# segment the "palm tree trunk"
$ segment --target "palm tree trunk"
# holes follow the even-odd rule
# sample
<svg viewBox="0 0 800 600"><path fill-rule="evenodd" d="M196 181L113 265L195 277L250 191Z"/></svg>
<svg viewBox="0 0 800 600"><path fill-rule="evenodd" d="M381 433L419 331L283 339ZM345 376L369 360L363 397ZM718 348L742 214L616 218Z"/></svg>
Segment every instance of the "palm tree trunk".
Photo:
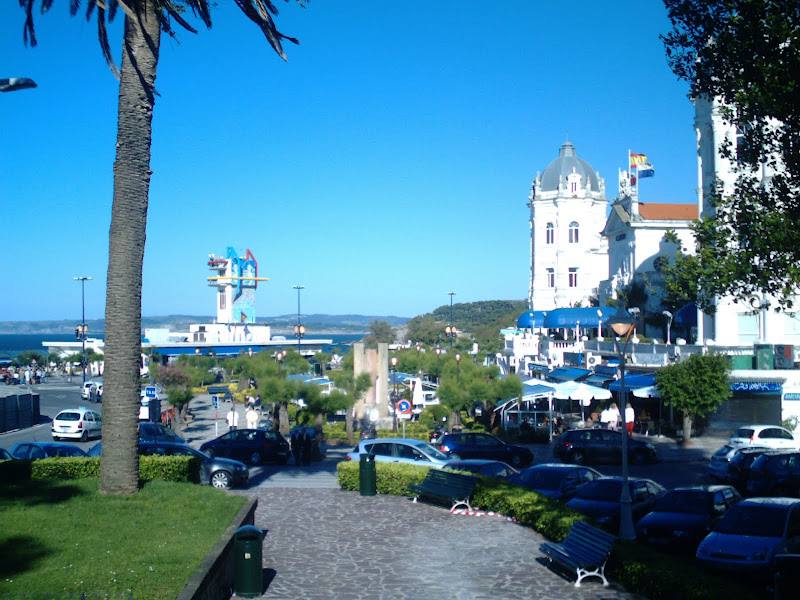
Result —
<svg viewBox="0 0 800 600"><path fill-rule="evenodd" d="M128 494L137 492L139 475L137 419L140 396L141 310L142 270L146 232L150 172L152 118L155 99L154 90L160 40L159 20L153 0L143 0L128 5L139 11L134 18L126 14L123 42L122 68L119 91L117 153L114 168L114 189L110 232L105 323L105 358L103 422L103 451L99 489L101 493Z"/></svg>
<svg viewBox="0 0 800 600"><path fill-rule="evenodd" d="M683 425L682 423L683 431L683 442L687 443L691 440L692 420L692 416L688 410L684 410L683 417Z"/></svg>

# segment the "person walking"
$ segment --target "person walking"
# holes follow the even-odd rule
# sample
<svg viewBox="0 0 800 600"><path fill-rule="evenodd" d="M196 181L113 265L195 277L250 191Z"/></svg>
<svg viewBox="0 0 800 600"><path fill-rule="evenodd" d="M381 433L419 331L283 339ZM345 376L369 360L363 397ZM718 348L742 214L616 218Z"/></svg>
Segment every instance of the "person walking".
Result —
<svg viewBox="0 0 800 600"><path fill-rule="evenodd" d="M311 463L313 446L313 437L309 435L308 430L304 428L304 434L302 442L303 446L303 465L308 467Z"/></svg>
<svg viewBox="0 0 800 600"><path fill-rule="evenodd" d="M294 457L296 466L300 466L302 463L302 442L300 436L300 429L295 429L292 434L290 441L291 450Z"/></svg>
<svg viewBox="0 0 800 600"><path fill-rule="evenodd" d="M600 422L602 428L610 428L610 409L607 407L601 411L600 416Z"/></svg>
<svg viewBox="0 0 800 600"><path fill-rule="evenodd" d="M258 415L253 406L249 406L251 407L247 410L246 417L247 425L249 429L256 429L258 419Z"/></svg>
<svg viewBox="0 0 800 600"><path fill-rule="evenodd" d="M634 427L635 416L635 412L630 403L627 403L625 410L626 430L628 435L632 435Z"/></svg>
<svg viewBox="0 0 800 600"><path fill-rule="evenodd" d="M621 417L619 410L616 403L611 403L609 410L609 428L616 431L618 426L619 421Z"/></svg>
<svg viewBox="0 0 800 600"><path fill-rule="evenodd" d="M239 417L233 405L232 405L226 417L227 422L229 427L229 431L237 429L238 425Z"/></svg>

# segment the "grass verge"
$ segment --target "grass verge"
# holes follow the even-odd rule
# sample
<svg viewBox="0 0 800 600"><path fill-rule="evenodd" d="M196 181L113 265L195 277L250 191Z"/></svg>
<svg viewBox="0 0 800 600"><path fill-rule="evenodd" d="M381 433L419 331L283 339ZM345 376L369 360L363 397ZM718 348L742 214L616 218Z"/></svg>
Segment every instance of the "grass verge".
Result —
<svg viewBox="0 0 800 600"><path fill-rule="evenodd" d="M31 480L0 486L0 514L4 515L0 534L0 597L48 597L86 592L88 596L103 595L163 600L175 598L247 499L206 486L152 480L137 493L126 497L98 494L98 479L90 478L79 480Z"/></svg>

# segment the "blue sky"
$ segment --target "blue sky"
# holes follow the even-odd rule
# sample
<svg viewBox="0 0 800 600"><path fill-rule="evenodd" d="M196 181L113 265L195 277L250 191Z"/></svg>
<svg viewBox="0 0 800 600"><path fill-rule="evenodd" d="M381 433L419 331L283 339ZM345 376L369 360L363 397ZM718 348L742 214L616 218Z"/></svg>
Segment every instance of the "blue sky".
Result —
<svg viewBox="0 0 800 600"><path fill-rule="evenodd" d="M617 194L617 169L625 166L628 150L649 155L657 174L640 185L643 202L695 202L696 172L692 109L686 85L669 72L659 35L670 28L661 2L572 1L567 5L520 0L493 3L464 0L417 1L311 0L307 8L280 1L279 29L300 39L301 45L286 44L287 64L274 54L259 31L227 0L213 11L214 28L162 39L154 123L151 189L144 268L143 315L214 314L215 298L206 281L208 253L223 254L228 246L251 249L267 282L259 286L256 306L260 317L296 312L296 284L303 285L302 313L415 316L449 303L448 291L456 291L455 302L526 298L528 289L529 239L527 200L533 178L555 158L566 137L605 180L609 200ZM93 276L86 286L86 318L103 317L116 131L117 83L103 61L93 22L69 17L67 0L57 0L48 15L37 15L37 48L22 45L23 14L14 1L0 5L0 77L31 76L40 87L0 95L2 237L5 254L0 320L62 319L80 317L80 286L72 277ZM121 19L110 29L115 57L119 58Z"/></svg>

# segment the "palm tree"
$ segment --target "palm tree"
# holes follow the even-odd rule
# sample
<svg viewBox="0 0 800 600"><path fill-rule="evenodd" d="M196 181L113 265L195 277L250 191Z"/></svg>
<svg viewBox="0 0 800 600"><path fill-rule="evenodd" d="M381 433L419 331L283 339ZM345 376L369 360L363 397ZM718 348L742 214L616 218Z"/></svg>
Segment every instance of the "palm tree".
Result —
<svg viewBox="0 0 800 600"><path fill-rule="evenodd" d="M184 18L190 10L208 28L211 24L208 0L87 0L87 18L96 18L101 52L119 81L117 154L114 166L114 188L110 231L105 320L105 355L103 429L103 452L99 490L103 493L124 494L134 493L138 488L137 424L140 393L141 313L142 272L149 195L152 123L156 92L154 86L158 64L161 30L173 36L173 22L193 33L197 32ZM271 15L278 15L277 7L269 0L235 0L246 16L260 28L275 51L286 61L281 44L283 39L299 43L277 31ZM121 74L112 60L105 23L114 19L119 8L125 13ZM33 13L37 0L18 0L25 13L24 42L36 46ZM54 0L40 0L39 5L44 14L52 5ZM80 0L70 0L70 11L74 17L80 6ZM297 0L302 6L307 0Z"/></svg>

